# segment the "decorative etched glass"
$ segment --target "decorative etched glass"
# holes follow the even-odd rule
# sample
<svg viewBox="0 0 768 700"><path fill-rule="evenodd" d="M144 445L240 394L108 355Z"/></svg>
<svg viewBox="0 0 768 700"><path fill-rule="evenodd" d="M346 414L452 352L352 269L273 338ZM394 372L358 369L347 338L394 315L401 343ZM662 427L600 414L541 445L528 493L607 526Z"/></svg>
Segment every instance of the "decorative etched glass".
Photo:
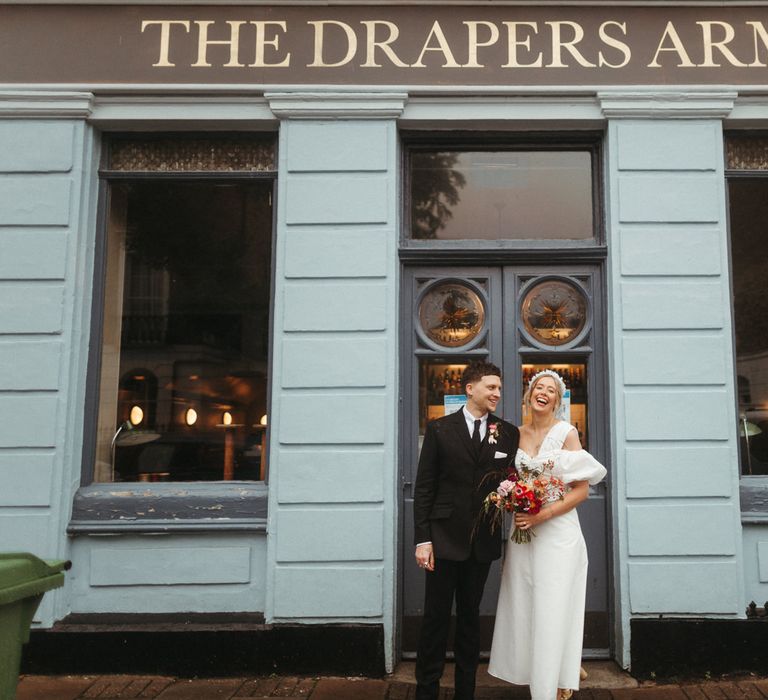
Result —
<svg viewBox="0 0 768 700"><path fill-rule="evenodd" d="M419 319L422 330L431 340L439 345L452 348L466 345L476 338L483 328L485 317L485 308L479 295L468 286L458 283L441 283L429 290L420 303L419 312Z"/></svg>
<svg viewBox="0 0 768 700"><path fill-rule="evenodd" d="M763 171L768 170L768 137L762 136L731 136L726 138L726 157L727 163L726 168L730 170L744 170Z"/></svg>
<svg viewBox="0 0 768 700"><path fill-rule="evenodd" d="M254 172L275 170L275 144L272 138L234 137L211 137L125 138L115 139L110 143L109 170L132 172Z"/></svg>
<svg viewBox="0 0 768 700"><path fill-rule="evenodd" d="M558 346L566 344L578 336L585 327L587 320L587 301L583 292L572 283L559 279L548 279L533 286L525 295L522 302L521 314L525 329L534 340L549 346Z"/></svg>

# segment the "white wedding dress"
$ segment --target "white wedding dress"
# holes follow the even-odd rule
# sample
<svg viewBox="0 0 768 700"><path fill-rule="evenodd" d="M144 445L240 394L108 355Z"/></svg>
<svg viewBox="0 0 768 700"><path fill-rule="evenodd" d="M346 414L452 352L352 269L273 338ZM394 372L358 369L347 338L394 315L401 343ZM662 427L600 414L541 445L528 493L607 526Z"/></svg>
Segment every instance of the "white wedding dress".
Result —
<svg viewBox="0 0 768 700"><path fill-rule="evenodd" d="M587 552L575 508L534 527L531 542L518 544L510 540L506 545L489 667L490 674L515 684L530 686L532 700L556 700L558 688L578 690L582 648L587 572ZM574 451L563 450L562 446L572 426L560 420L551 429L543 441L538 455L532 457L519 449L515 458L515 467L529 466L551 472L567 484L585 480L594 485L604 478L606 469L584 450Z"/></svg>

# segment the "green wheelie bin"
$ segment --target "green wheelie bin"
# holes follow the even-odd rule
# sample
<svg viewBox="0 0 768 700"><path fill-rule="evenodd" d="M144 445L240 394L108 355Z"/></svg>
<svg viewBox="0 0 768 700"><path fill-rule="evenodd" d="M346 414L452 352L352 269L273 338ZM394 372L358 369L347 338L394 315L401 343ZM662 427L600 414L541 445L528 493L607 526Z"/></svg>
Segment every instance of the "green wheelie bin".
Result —
<svg viewBox="0 0 768 700"><path fill-rule="evenodd" d="M71 564L67 561L44 561L29 553L0 553L0 700L14 700L19 674L22 646L29 640L30 628L35 613L45 592L64 585L64 571L70 568Z"/></svg>

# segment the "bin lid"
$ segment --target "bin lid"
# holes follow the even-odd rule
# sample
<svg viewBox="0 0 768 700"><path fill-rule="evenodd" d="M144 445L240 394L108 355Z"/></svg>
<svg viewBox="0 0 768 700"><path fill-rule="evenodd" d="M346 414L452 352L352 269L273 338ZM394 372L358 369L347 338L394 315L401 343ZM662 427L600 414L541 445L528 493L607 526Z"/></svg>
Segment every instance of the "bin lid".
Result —
<svg viewBox="0 0 768 700"><path fill-rule="evenodd" d="M0 553L0 604L8 603L21 598L41 594L48 590L63 585L64 578L62 572L70 567L70 563L66 561L45 561L29 553Z"/></svg>

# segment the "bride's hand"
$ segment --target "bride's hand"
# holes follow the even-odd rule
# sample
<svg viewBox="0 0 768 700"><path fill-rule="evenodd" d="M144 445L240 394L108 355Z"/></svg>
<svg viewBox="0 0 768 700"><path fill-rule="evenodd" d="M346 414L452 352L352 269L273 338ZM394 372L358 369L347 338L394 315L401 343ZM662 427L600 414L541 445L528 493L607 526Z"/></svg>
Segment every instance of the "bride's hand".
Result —
<svg viewBox="0 0 768 700"><path fill-rule="evenodd" d="M529 529L549 519L552 516L543 509L536 514L524 513L516 513L514 517L515 526L523 530Z"/></svg>

